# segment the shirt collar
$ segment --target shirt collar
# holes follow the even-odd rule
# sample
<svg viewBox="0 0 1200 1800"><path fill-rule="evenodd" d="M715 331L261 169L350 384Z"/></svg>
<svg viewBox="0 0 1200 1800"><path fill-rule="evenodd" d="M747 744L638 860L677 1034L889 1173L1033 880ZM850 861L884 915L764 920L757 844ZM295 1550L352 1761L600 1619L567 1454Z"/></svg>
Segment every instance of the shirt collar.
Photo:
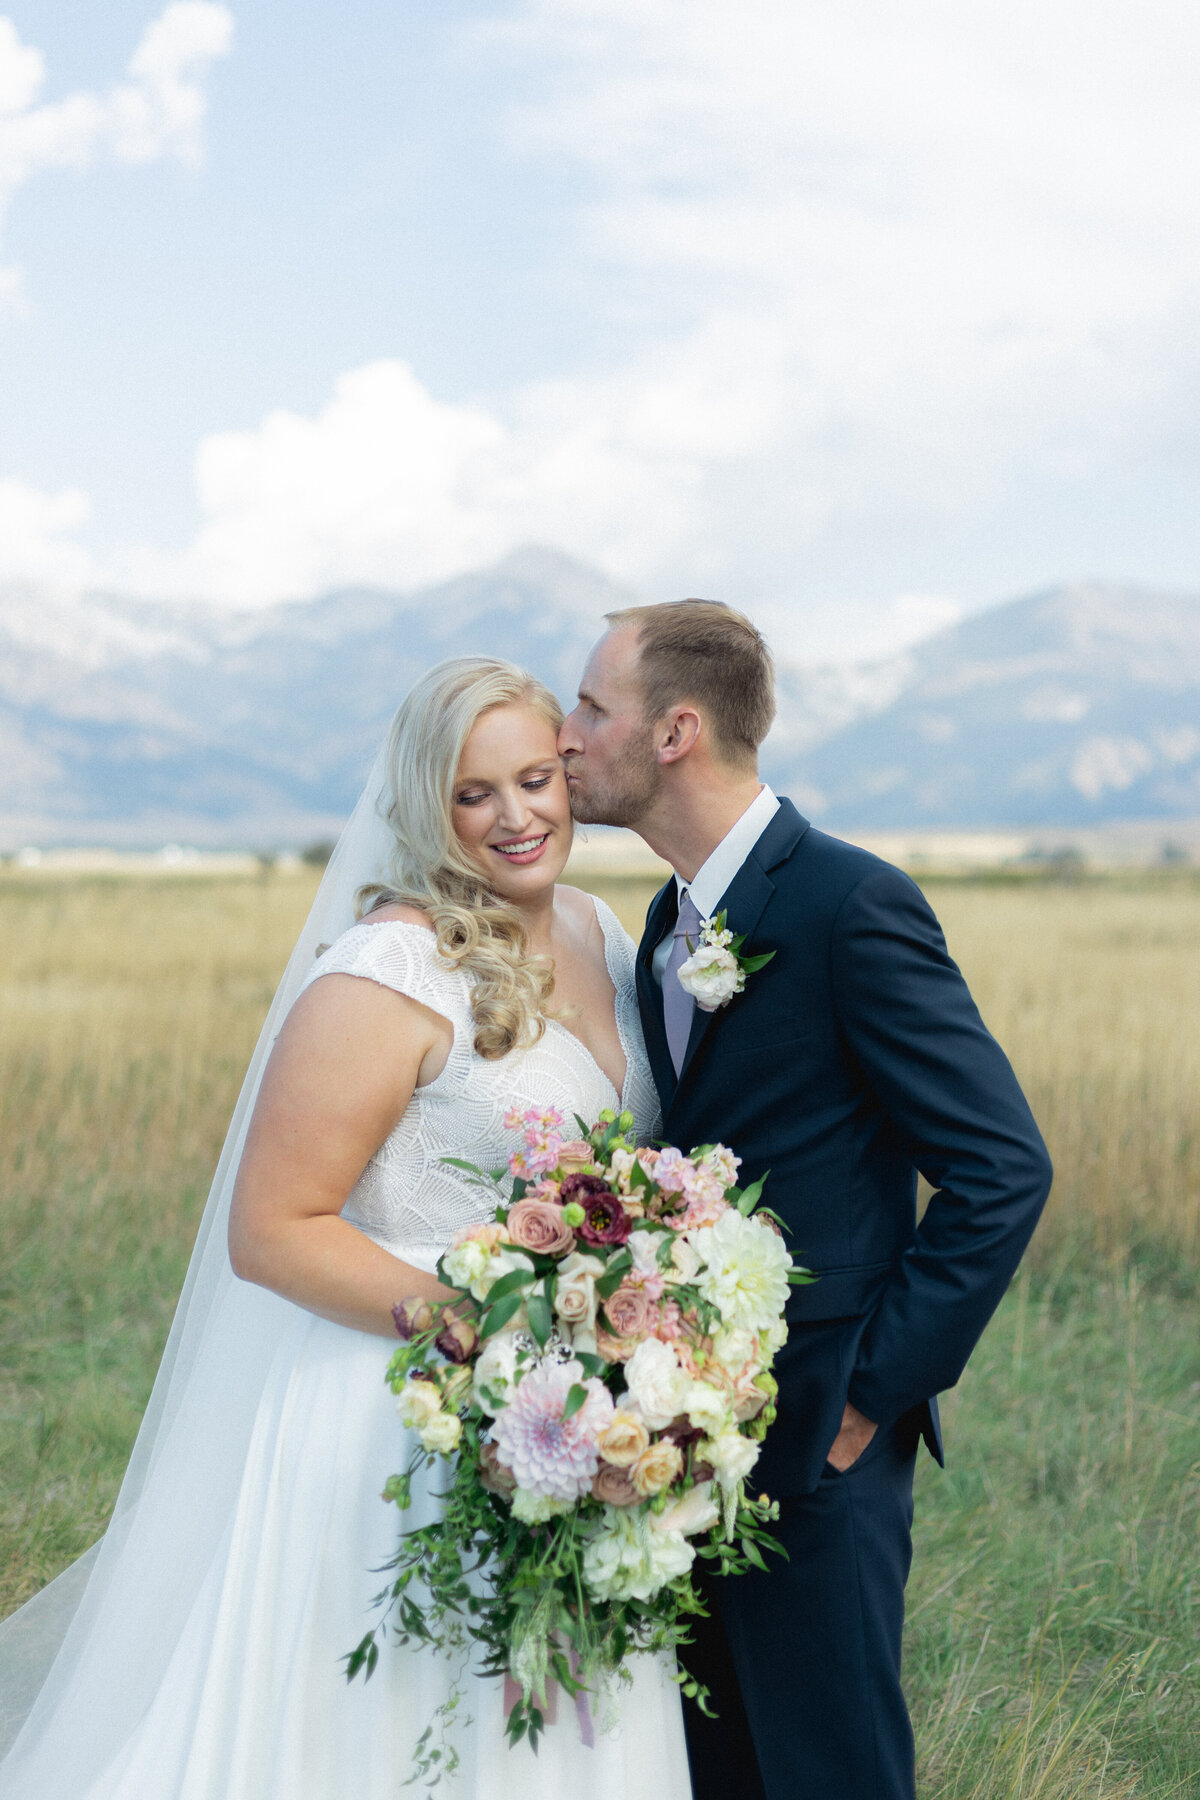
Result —
<svg viewBox="0 0 1200 1800"><path fill-rule="evenodd" d="M755 798L689 882L676 873L677 901L687 890L702 919L712 917L720 901L779 807L780 801L765 783Z"/></svg>

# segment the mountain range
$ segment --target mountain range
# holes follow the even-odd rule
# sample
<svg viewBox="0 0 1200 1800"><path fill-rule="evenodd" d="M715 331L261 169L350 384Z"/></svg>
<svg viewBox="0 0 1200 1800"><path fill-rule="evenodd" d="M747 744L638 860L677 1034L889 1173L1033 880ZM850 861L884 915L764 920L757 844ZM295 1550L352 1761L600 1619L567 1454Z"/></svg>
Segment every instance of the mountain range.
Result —
<svg viewBox="0 0 1200 1800"><path fill-rule="evenodd" d="M74 600L20 585L0 589L0 845L74 843L284 846L330 835L351 805L393 708L418 672L438 658L473 649L525 663L567 700L605 612L634 598L599 573L549 549L524 549L490 569L407 595L358 588L253 613L95 593ZM778 721L764 752L764 773L823 825L838 831L993 825L1090 825L1127 819L1200 817L1200 596L1162 594L1126 586L1077 583L995 606L933 636L901 656L852 668L780 664Z"/></svg>

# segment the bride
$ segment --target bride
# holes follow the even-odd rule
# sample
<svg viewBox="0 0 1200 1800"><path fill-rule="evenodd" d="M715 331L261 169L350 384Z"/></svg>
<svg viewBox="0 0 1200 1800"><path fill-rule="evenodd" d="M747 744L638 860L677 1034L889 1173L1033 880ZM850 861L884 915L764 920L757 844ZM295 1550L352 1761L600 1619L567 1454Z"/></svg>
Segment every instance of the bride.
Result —
<svg viewBox="0 0 1200 1800"><path fill-rule="evenodd" d="M387 1476L405 1465L410 1449L384 1381L393 1303L408 1294L443 1295L435 1264L456 1228L479 1217L487 1202L442 1157L499 1167L516 1141L503 1122L508 1107L555 1106L568 1118L626 1105L643 1140L657 1130L657 1103L637 1023L632 944L605 904L557 881L571 848L571 811L554 741L562 713L550 692L512 664L467 656L439 664L409 694L327 874L279 991L239 1102L153 1396L105 1539L0 1630L0 1797L27 1800L395 1800L411 1771L415 1741L453 1691L455 1666L432 1652L386 1645L371 1681L346 1684L340 1661L367 1630L401 1517L378 1497ZM461 1765L442 1791L478 1800L614 1794L684 1800L690 1792L677 1689L663 1663L638 1655L616 1696L617 1719L588 1749L569 1707L545 1733L538 1754L506 1744L502 1683L470 1679L453 1730ZM436 1514L436 1479L404 1518L421 1525Z"/></svg>

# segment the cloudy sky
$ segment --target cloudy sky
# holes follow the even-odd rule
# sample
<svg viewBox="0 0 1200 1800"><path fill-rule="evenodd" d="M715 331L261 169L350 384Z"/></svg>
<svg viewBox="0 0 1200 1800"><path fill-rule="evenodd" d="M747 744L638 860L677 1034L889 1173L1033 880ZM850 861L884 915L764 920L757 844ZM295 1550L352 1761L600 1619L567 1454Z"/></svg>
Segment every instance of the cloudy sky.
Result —
<svg viewBox="0 0 1200 1800"><path fill-rule="evenodd" d="M1197 587L1200 469L1200 12L1178 0L838 0L340 0L230 0L0 0L0 577L262 604L358 581L408 588L485 563L528 540L560 545L652 597L705 592L747 607L799 654L870 654L966 609L1062 578L1091 575Z"/></svg>

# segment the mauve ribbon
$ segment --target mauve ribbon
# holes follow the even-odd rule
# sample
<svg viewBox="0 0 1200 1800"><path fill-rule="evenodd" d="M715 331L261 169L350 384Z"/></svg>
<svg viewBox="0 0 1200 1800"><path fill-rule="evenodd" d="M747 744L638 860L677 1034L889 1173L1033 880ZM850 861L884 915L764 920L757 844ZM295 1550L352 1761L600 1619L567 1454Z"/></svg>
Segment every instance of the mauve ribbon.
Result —
<svg viewBox="0 0 1200 1800"><path fill-rule="evenodd" d="M583 1690L575 1695L574 1703L582 1742L585 1747L594 1748L594 1728L587 1691ZM546 1704L543 1710L544 1723L548 1726L555 1722L557 1714L557 1700L559 1684L552 1679L546 1685ZM522 1697L521 1687L510 1675L506 1675L504 1683L504 1709L506 1718ZM572 1675L578 1676L578 1658L572 1650L569 1657Z"/></svg>

